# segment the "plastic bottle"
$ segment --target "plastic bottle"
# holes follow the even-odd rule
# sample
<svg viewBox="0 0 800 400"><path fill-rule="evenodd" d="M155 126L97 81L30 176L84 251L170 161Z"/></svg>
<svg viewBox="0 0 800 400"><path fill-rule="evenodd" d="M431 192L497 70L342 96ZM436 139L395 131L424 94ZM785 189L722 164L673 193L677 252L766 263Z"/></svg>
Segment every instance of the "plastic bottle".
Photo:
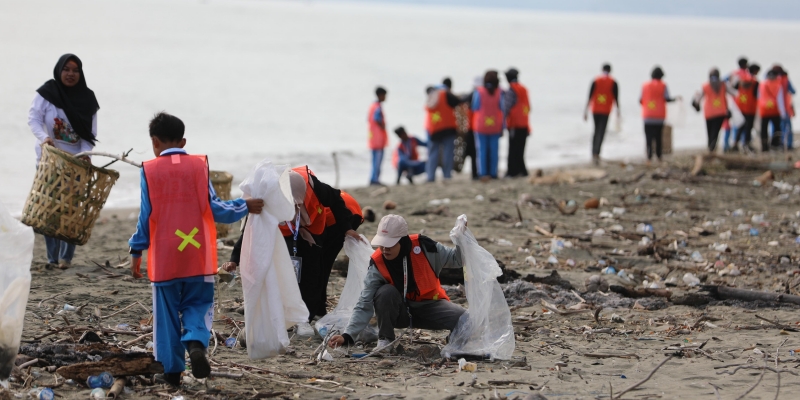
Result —
<svg viewBox="0 0 800 400"><path fill-rule="evenodd" d="M562 249L564 248L564 242L555 238L553 238L552 240L551 238L551 243L550 250L551 254L560 254Z"/></svg>
<svg viewBox="0 0 800 400"><path fill-rule="evenodd" d="M225 346L231 348L235 347L237 341L236 338L232 337L230 337L225 340Z"/></svg>
<svg viewBox="0 0 800 400"><path fill-rule="evenodd" d="M39 400L53 400L55 396L53 390L50 388L44 388L38 393L37 398Z"/></svg>
<svg viewBox="0 0 800 400"><path fill-rule="evenodd" d="M617 273L616 269L612 266L607 266L609 267L604 268L601 272L605 274L609 274L612 275Z"/></svg>
<svg viewBox="0 0 800 400"><path fill-rule="evenodd" d="M77 309L78 308L69 304L65 304L63 307L63 311L76 311Z"/></svg>
<svg viewBox="0 0 800 400"><path fill-rule="evenodd" d="M94 376L89 376L87 379L87 386L94 389L97 388L109 388L113 385L114 381L114 377L108 372L103 372L98 375Z"/></svg>
<svg viewBox="0 0 800 400"><path fill-rule="evenodd" d="M90 392L90 397L94 399L102 399L106 397L106 393L104 389L100 388L95 388Z"/></svg>
<svg viewBox="0 0 800 400"><path fill-rule="evenodd" d="M687 273L683 276L683 280L688 286L692 287L697 286L700 284L700 280L692 273Z"/></svg>
<svg viewBox="0 0 800 400"><path fill-rule="evenodd" d="M703 262L704 260L703 256L701 255L699 251L694 251L691 255L691 257L692 261L699 262Z"/></svg>
<svg viewBox="0 0 800 400"><path fill-rule="evenodd" d="M752 236L759 236L759 230L756 228L750 228L749 231L749 235Z"/></svg>
<svg viewBox="0 0 800 400"><path fill-rule="evenodd" d="M551 255L552 256L549 256L548 260L547 260L549 264L558 264L558 260L555 256Z"/></svg>

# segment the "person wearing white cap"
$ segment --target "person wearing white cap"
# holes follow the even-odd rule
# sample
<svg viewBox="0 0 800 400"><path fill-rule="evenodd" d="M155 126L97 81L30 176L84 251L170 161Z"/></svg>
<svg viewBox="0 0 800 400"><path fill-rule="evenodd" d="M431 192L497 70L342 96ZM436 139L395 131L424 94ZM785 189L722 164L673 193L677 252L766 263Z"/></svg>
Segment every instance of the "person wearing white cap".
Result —
<svg viewBox="0 0 800 400"><path fill-rule="evenodd" d="M453 330L465 309L450 302L445 290L441 287L438 276L443 268L463 268L460 249L446 247L425 236L417 234L409 235L407 222L400 215L386 215L380 221L377 233L371 244L379 248L373 253L363 289L358 303L343 334L333 336L328 343L333 347L354 343L353 339L365 328L374 314L377 318L379 333L378 350L387 347L395 338L394 329L408 327L438 330Z"/></svg>

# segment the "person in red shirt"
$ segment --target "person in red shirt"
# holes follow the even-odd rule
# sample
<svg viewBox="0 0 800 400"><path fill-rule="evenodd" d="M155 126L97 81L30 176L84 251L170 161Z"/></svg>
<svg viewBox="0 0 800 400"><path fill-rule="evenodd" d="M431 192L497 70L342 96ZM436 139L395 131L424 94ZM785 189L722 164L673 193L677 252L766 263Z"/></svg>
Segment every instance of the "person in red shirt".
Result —
<svg viewBox="0 0 800 400"><path fill-rule="evenodd" d="M592 151L593 161L597 166L600 160L599 156L610 114L614 104L617 104L617 118L620 118L620 111L618 99L618 86L616 81L610 77L611 67L609 63L602 66L602 74L595 78L591 86L588 100L586 108L584 112L584 121L588 120L588 110L591 109L595 126L593 140Z"/></svg>
<svg viewBox="0 0 800 400"><path fill-rule="evenodd" d="M375 92L377 100L372 104L369 110L368 117L368 145L371 151L372 157L372 171L370 179L370 185L382 185L379 181L385 146L387 146L388 138L386 131L386 124L382 108L382 103L386 100L387 90L379 86Z"/></svg>
<svg viewBox="0 0 800 400"><path fill-rule="evenodd" d="M652 158L654 146L657 158L661 162L662 154L662 135L667 112L666 107L666 102L672 102L680 98L681 96L671 97L666 86L662 81L664 73L660 66L656 66L651 73L651 80L643 84L640 102L642 109L642 117L644 121L644 126L646 141L648 164Z"/></svg>
<svg viewBox="0 0 800 400"><path fill-rule="evenodd" d="M706 121L708 141L708 149L711 154L715 152L720 130L724 122L730 115L727 102L727 86L721 81L719 71L716 67L709 72L709 81L703 85L702 90L695 95L692 104L695 109L699 112L701 109L701 100L704 100L702 106Z"/></svg>
<svg viewBox="0 0 800 400"><path fill-rule="evenodd" d="M530 106L527 88L518 82L518 76L519 72L514 68L510 68L505 74L507 80L509 84L509 90L503 92L505 109L504 110L506 128L509 133L509 144L506 177L521 177L528 176L528 172L525 164L524 153L527 139L530 134L529 120Z"/></svg>

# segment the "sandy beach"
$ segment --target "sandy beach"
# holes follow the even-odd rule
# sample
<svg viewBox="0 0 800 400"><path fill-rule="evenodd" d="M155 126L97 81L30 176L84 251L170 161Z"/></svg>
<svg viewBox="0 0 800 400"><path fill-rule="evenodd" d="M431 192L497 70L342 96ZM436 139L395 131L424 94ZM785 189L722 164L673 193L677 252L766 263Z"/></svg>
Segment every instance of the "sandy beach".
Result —
<svg viewBox="0 0 800 400"><path fill-rule="evenodd" d="M607 176L583 182L534 185L523 179L473 183L461 176L446 184L422 184L348 190L362 205L374 208L378 218L390 212L405 216L411 230L452 246L448 235L458 215L466 214L474 237L506 267L508 281L503 284L516 332L516 349L511 360L478 360L476 372L457 372L457 362L438 356L447 332L416 331L412 344L406 338L392 355L355 361L343 352L334 352L335 360L318 362L311 358L322 339L293 339L290 353L267 360L249 360L243 347L226 348L221 341L235 333L243 322L241 285L218 285L214 329L219 335L209 348L215 375L203 384L187 376L181 393L162 384L148 385L140 378L121 396L142 397L354 399L386 398L435 399L546 398L590 399L614 396L643 379L669 357L650 379L622 398L703 399L734 399L756 385L746 399L795 398L800 382L800 350L798 306L786 303L715 299L700 289L703 284L797 295L799 247L795 240L800 230L800 190L796 174L775 172L776 183L752 184L765 170L728 169L722 161L708 162L700 175L690 176L694 160L686 154L657 166L608 162L602 167ZM105 210L87 245L78 248L72 269L46 271L44 239L37 235L23 347L76 342L84 330L96 331L109 346L146 351L152 292L146 279L133 281L126 266L127 240L135 229L137 210ZM27 393L30 387L55 385L54 393L65 398L88 398L90 389L55 379L42 360L21 373L29 379L11 381L13 393ZM643 289L643 281L662 289L659 296L628 297L615 292L612 288ZM329 285L330 304L333 308L346 278L335 270ZM613 287L590 292L584 281L596 274ZM461 287L447 286L453 301L468 307ZM569 216L559 211L558 201L574 201L578 210ZM375 234L377 223L365 223L358 231L369 237ZM693 274L701 286L688 286L684 275ZM599 208L584 209L585 201L597 198ZM228 259L229 248L219 252L220 264ZM66 303L82 311L60 312ZM773 156L773 160L786 161L792 153ZM383 209L386 201L397 203L394 210ZM563 279L541 280L555 272ZM606 274L608 266L620 274ZM18 364L30 359L21 355Z"/></svg>

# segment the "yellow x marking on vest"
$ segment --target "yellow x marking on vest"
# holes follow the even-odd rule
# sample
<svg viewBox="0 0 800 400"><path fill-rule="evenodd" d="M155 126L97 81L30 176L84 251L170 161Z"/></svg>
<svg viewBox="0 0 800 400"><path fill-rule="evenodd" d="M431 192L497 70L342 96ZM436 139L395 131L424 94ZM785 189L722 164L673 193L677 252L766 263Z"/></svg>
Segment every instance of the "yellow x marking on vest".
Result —
<svg viewBox="0 0 800 400"><path fill-rule="evenodd" d="M647 107L650 109L655 109L656 107L656 105L654 101L650 101L649 103L648 101Z"/></svg>
<svg viewBox="0 0 800 400"><path fill-rule="evenodd" d="M746 95L742 95L741 94L740 99L741 102L746 104L748 100L747 96Z"/></svg>
<svg viewBox="0 0 800 400"><path fill-rule="evenodd" d="M774 108L774 102L770 100L769 99L766 103L766 108L769 109Z"/></svg>
<svg viewBox="0 0 800 400"><path fill-rule="evenodd" d="M720 99L714 99L712 103L713 106L716 107L721 107L722 104Z"/></svg>
<svg viewBox="0 0 800 400"><path fill-rule="evenodd" d="M607 100L605 96L606 95L598 95L597 99L598 103L603 104L604 104L608 101Z"/></svg>
<svg viewBox="0 0 800 400"><path fill-rule="evenodd" d="M202 245L193 238L199 231L198 227L194 227L188 235L184 233L179 229L174 233L184 240L178 247L178 249L181 253L189 243L190 244L199 249Z"/></svg>
<svg viewBox="0 0 800 400"><path fill-rule="evenodd" d="M493 126L495 123L494 119L492 117L489 117L485 118L485 125L488 126Z"/></svg>
<svg viewBox="0 0 800 400"><path fill-rule="evenodd" d="M434 112L431 116L431 120L434 124L441 121L442 120L440 112L436 111L438 112Z"/></svg>

